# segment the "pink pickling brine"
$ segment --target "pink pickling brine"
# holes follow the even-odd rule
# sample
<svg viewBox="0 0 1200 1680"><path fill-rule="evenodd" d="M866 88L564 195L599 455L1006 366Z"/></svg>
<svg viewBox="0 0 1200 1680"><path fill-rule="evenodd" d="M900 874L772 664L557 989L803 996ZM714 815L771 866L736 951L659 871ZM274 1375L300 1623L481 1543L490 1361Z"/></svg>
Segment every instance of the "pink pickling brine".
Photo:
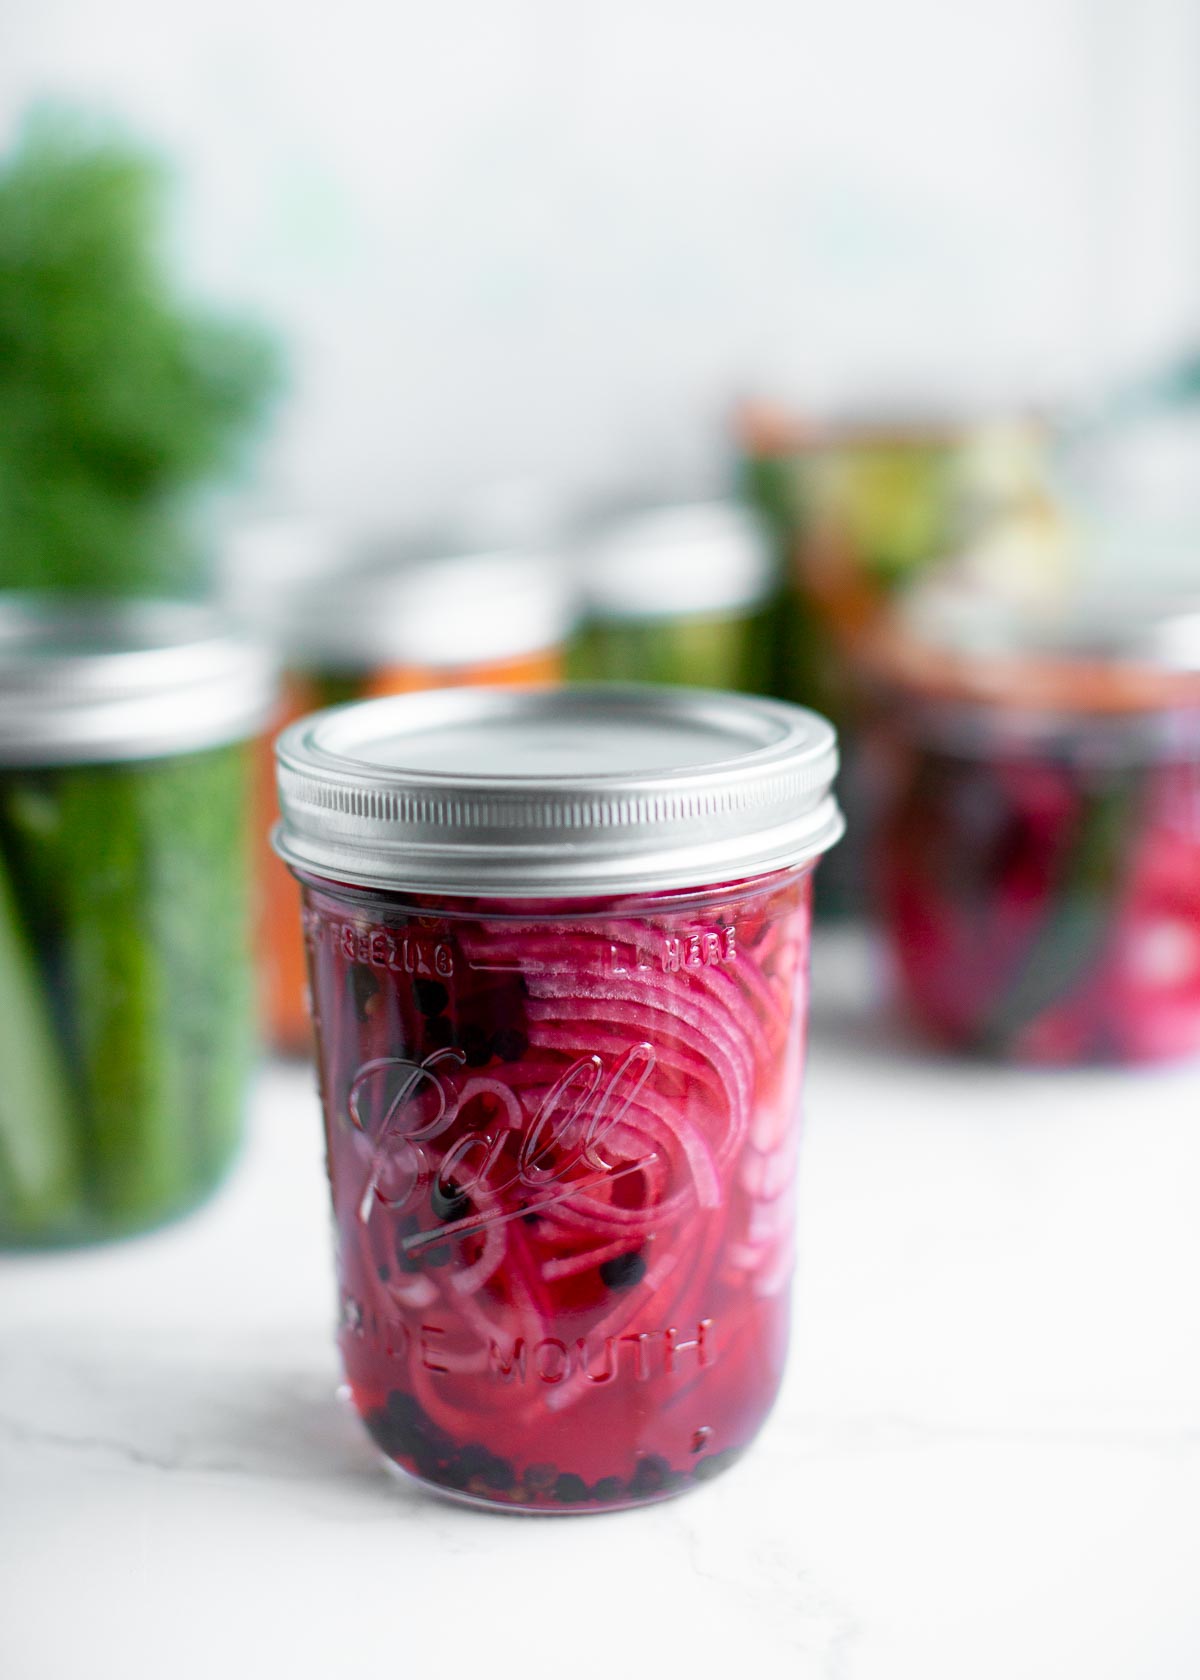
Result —
<svg viewBox="0 0 1200 1680"><path fill-rule="evenodd" d="M535 1513L596 1512L646 1503L693 1488L726 1468L754 1439L779 1390L788 1342L799 1102L807 1014L812 870L843 827L832 789L837 743L826 721L782 702L717 692L611 686L558 691L466 690L382 700L320 713L289 728L277 746L282 821L275 842L300 882L337 1247L340 1343L349 1396L386 1460L432 1490L484 1506Z"/></svg>
<svg viewBox="0 0 1200 1680"><path fill-rule="evenodd" d="M1200 1051L1200 612L1184 602L1101 593L1019 611L951 589L949 574L921 605L878 631L865 662L875 701L872 747L877 805L872 841L875 901L900 1007L916 1028L940 1047L1034 1064L1130 1063L1184 1056Z"/></svg>
<svg viewBox="0 0 1200 1680"><path fill-rule="evenodd" d="M811 870L804 869L713 891L567 905L393 899L306 881L305 918L338 1247L342 1353L352 1399L380 1448L406 1470L447 1490L521 1508L592 1509L653 1499L716 1473L752 1440L777 1394L788 1340L795 1162L807 984Z"/></svg>
<svg viewBox="0 0 1200 1680"><path fill-rule="evenodd" d="M882 816L876 859L879 901L901 999L913 1021L938 1044L1035 1063L1131 1062L1185 1056L1200 1051L1200 762L1185 760L1107 766L1079 757L970 757L911 747L895 756L895 791Z"/></svg>

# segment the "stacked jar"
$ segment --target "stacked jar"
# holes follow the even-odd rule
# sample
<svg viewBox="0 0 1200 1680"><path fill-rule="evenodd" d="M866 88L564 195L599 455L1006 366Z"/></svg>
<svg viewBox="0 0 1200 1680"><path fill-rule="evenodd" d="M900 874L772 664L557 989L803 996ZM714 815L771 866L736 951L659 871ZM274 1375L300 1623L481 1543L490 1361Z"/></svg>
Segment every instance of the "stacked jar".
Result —
<svg viewBox="0 0 1200 1680"><path fill-rule="evenodd" d="M776 587L776 574L765 529L753 513L733 502L710 502L651 508L612 519L581 544L578 582L585 621L571 651L570 673L579 680L644 681L763 693L770 681L769 611Z"/></svg>
<svg viewBox="0 0 1200 1680"><path fill-rule="evenodd" d="M409 559L355 568L329 567L274 603L262 602L255 616L276 638L285 670L280 726L318 708L354 700L433 689L487 685L551 687L563 678L564 649L572 622L572 596L562 568L549 558L502 551L490 553ZM275 858L269 861L265 892L263 954L267 1020L273 1045L288 1053L303 1052L310 1042L296 887ZM270 763L263 764L264 799L274 818Z"/></svg>
<svg viewBox="0 0 1200 1680"><path fill-rule="evenodd" d="M0 599L0 1091L0 1241L21 1244L79 1241L150 1227L197 1203L221 1178L238 1141L254 1034L250 959L253 736L266 725L275 698L270 661L201 608L166 603L106 604L15 596Z"/></svg>
<svg viewBox="0 0 1200 1680"><path fill-rule="evenodd" d="M876 638L867 658L879 701L877 731L887 775L873 869L878 907L899 999L916 1026L939 1045L1038 1063L1148 1060L1200 1050L1200 609L1186 603L1156 605L1111 593L1032 621L931 593Z"/></svg>

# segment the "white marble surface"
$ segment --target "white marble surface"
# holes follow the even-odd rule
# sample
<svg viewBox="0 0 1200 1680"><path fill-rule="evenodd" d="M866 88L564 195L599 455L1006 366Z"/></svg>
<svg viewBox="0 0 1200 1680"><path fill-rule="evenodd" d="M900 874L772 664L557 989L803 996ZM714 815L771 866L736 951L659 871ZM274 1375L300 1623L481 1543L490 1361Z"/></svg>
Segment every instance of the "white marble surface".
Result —
<svg viewBox="0 0 1200 1680"><path fill-rule="evenodd" d="M0 1264L0 1674L7 1680L170 1680L441 1672L435 1666L580 1676L747 1673L798 1680L1196 1680L1200 1661L1200 1071L1042 1076L934 1063L898 1049L863 1017L856 952L820 951L802 1176L802 1261L794 1355L784 1398L755 1452L732 1473L690 1496L643 1512L554 1521L493 1517L431 1501L382 1472L354 1421L335 1401L331 1274L315 1099L305 1070L273 1069L261 1080L249 1153L221 1199L181 1228L116 1248Z"/></svg>

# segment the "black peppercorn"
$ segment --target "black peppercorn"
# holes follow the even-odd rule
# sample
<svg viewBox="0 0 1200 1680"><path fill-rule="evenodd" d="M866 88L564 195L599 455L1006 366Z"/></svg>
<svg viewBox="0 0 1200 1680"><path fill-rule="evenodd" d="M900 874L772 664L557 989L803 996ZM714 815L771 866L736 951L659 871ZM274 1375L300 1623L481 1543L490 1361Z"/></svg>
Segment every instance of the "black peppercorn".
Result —
<svg viewBox="0 0 1200 1680"><path fill-rule="evenodd" d="M471 1206L470 1196L459 1188L453 1179L443 1183L439 1177L434 1183L430 1196L430 1206L436 1218L445 1223L451 1223L464 1217L469 1213Z"/></svg>
<svg viewBox="0 0 1200 1680"><path fill-rule="evenodd" d="M451 1044L454 1036L452 1024L446 1015L429 1016L424 1020L423 1035L426 1046L431 1049L439 1049L447 1047Z"/></svg>
<svg viewBox="0 0 1200 1680"><path fill-rule="evenodd" d="M630 1485L630 1492L636 1496L644 1496L663 1491L670 1485L673 1478L670 1466L665 1459L657 1455L649 1455L638 1460Z"/></svg>
<svg viewBox="0 0 1200 1680"><path fill-rule="evenodd" d="M424 978L416 978L413 982L413 994L417 1007L422 1014L430 1017L439 1015L444 1011L449 1000L449 995L446 988L440 981Z"/></svg>
<svg viewBox="0 0 1200 1680"><path fill-rule="evenodd" d="M491 1039L491 1050L498 1059L505 1062L517 1062L524 1056L529 1046L527 1036L517 1028L504 1028L494 1033Z"/></svg>
<svg viewBox="0 0 1200 1680"><path fill-rule="evenodd" d="M473 1067L484 1067L492 1058L492 1050L489 1035L476 1021L462 1026L458 1034L458 1043L463 1051L466 1065Z"/></svg>
<svg viewBox="0 0 1200 1680"><path fill-rule="evenodd" d="M632 1251L611 1258L600 1265L599 1272L602 1281L609 1289L622 1290L634 1286L644 1278L647 1269L645 1260L640 1252Z"/></svg>

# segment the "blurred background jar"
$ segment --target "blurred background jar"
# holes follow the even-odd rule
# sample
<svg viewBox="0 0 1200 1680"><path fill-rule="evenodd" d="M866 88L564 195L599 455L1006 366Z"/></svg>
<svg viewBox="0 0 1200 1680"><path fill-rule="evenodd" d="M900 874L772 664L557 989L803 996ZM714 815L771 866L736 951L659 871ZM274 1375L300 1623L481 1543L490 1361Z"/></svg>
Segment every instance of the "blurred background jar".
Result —
<svg viewBox="0 0 1200 1680"><path fill-rule="evenodd" d="M1086 586L1022 612L947 581L915 598L869 649L878 705L876 737L886 761L887 785L873 838L877 909L897 998L914 1025L936 1045L1034 1063L1134 1062L1200 1051L1200 600L1164 602Z"/></svg>
<svg viewBox="0 0 1200 1680"><path fill-rule="evenodd" d="M165 602L102 603L34 595L0 595L0 1067L0 1243L25 1245L94 1239L153 1226L198 1203L223 1175L238 1142L255 1035L250 950L252 738L266 723L275 698L268 657L204 608Z"/></svg>
<svg viewBox="0 0 1200 1680"><path fill-rule="evenodd" d="M240 611L277 649L285 672L277 729L316 709L355 700L424 690L468 686L554 686L564 678L564 651L574 619L573 593L563 565L553 556L509 550L475 553L437 552L414 542L355 535L315 521L269 521L240 533L227 558L228 592ZM298 888L274 855L264 858L261 963L265 1019L271 1044L284 1053L304 1053L311 1042ZM260 795L268 829L276 817L272 761L267 751L260 766Z"/></svg>
<svg viewBox="0 0 1200 1680"><path fill-rule="evenodd" d="M864 837L870 828L873 777L864 730L866 702L859 671L859 651L883 615L920 583L929 567L967 546L989 572L1032 577L1037 588L1053 587L1061 577L1067 545L1064 524L1049 481L1050 428L1031 418L925 412L917 400L893 412L868 412L862 417L807 419L759 403L745 408L737 419L743 486L772 532L784 585L772 643L774 692L835 719L843 756L838 790L848 814L848 839L830 860L816 891L817 912L826 918L862 913L867 903Z"/></svg>
<svg viewBox="0 0 1200 1680"><path fill-rule="evenodd" d="M569 673L576 680L620 680L673 684L767 693L771 682L770 608L777 591L777 576L767 532L753 511L729 500L642 508L603 520L579 545L578 574L584 622L570 652Z"/></svg>

